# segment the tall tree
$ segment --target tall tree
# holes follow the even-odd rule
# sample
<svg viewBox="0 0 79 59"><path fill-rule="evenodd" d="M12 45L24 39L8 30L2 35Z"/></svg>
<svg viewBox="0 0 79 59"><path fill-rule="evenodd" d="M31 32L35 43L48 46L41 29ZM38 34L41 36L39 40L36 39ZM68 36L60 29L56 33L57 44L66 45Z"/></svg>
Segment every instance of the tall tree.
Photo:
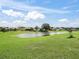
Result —
<svg viewBox="0 0 79 59"><path fill-rule="evenodd" d="M70 28L68 29L69 35L68 39L69 38L74 38L74 37L72 33L73 29L72 31L72 28Z"/></svg>
<svg viewBox="0 0 79 59"><path fill-rule="evenodd" d="M43 23L45 24L42 24L41 28L44 35L44 36L48 36L49 34L49 32L48 32L50 29L51 28L49 24L47 23Z"/></svg>

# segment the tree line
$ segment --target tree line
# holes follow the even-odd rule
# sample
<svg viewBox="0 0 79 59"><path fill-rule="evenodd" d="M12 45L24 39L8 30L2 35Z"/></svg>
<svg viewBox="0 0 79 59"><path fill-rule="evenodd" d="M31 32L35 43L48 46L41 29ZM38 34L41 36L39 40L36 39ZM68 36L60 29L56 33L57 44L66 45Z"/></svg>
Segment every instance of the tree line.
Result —
<svg viewBox="0 0 79 59"><path fill-rule="evenodd" d="M20 27L14 28L4 27L0 27L0 32L4 32L13 31L39 31L37 32L41 31L40 32L53 31L60 31L65 30L69 31L71 29L74 31L75 31L79 30L79 28L75 28L71 27L70 28L68 27L51 27L50 24L46 23L45 23L40 26L42 27L37 26L33 27Z"/></svg>

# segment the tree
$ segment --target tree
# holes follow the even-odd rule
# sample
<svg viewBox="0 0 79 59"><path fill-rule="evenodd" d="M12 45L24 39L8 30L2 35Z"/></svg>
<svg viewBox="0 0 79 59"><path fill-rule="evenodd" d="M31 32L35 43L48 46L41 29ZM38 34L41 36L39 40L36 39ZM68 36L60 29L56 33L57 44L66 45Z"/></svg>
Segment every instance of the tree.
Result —
<svg viewBox="0 0 79 59"><path fill-rule="evenodd" d="M35 28L35 31L39 31L39 27L37 25Z"/></svg>
<svg viewBox="0 0 79 59"><path fill-rule="evenodd" d="M70 28L68 29L69 35L68 39L69 38L74 38L74 37L72 33L73 29L72 31L72 28Z"/></svg>
<svg viewBox="0 0 79 59"><path fill-rule="evenodd" d="M2 28L1 31L3 32L7 32L7 29L6 28Z"/></svg>
<svg viewBox="0 0 79 59"><path fill-rule="evenodd" d="M42 24L41 28L44 35L44 36L48 36L49 34L49 32L48 32L50 29L51 28L49 24L47 23L43 23L45 24Z"/></svg>

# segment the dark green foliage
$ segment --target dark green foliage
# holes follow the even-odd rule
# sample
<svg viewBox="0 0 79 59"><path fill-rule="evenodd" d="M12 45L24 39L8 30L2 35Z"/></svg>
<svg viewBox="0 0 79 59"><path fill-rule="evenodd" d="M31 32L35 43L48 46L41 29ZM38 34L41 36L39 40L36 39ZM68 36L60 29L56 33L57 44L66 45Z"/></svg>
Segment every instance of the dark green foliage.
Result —
<svg viewBox="0 0 79 59"><path fill-rule="evenodd" d="M35 28L35 31L39 31L39 27L37 25Z"/></svg>
<svg viewBox="0 0 79 59"><path fill-rule="evenodd" d="M50 25L48 23L45 23L40 27L45 30L50 30Z"/></svg>
<svg viewBox="0 0 79 59"><path fill-rule="evenodd" d="M51 28L49 24L48 23L44 23L41 27L41 32L42 32L44 36L48 36L49 34L49 32L48 32L50 29Z"/></svg>
<svg viewBox="0 0 79 59"><path fill-rule="evenodd" d="M5 28L2 28L1 31L3 32L7 32L9 30Z"/></svg>
<svg viewBox="0 0 79 59"><path fill-rule="evenodd" d="M70 28L68 29L69 35L68 39L69 38L74 38L73 33L71 32L73 32L72 28Z"/></svg>

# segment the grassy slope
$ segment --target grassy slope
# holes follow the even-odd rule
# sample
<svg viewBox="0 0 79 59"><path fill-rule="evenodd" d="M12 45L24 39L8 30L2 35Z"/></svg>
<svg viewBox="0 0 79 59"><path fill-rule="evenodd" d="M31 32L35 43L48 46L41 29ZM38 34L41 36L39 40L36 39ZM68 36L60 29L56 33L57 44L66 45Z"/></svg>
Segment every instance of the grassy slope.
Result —
<svg viewBox="0 0 79 59"><path fill-rule="evenodd" d="M32 38L23 38L25 39L21 38L17 38L15 35L23 32L11 32L1 33L0 31L0 59L79 59L79 32L74 32L74 36L77 38L68 39L67 36L68 38L68 34L67 34L61 35L63 34L59 35L55 35L46 37Z"/></svg>

